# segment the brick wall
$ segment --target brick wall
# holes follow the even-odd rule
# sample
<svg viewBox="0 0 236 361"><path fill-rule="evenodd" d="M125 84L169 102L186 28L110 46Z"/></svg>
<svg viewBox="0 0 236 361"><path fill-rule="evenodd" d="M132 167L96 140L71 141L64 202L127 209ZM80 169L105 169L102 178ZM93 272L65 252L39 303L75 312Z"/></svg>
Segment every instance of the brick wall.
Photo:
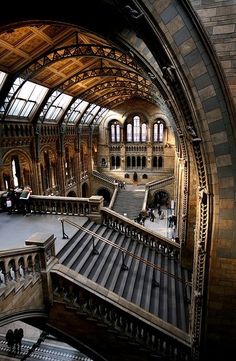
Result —
<svg viewBox="0 0 236 361"><path fill-rule="evenodd" d="M190 0L208 34L220 61L227 79L228 85L233 97L235 106L236 104L236 0Z"/></svg>

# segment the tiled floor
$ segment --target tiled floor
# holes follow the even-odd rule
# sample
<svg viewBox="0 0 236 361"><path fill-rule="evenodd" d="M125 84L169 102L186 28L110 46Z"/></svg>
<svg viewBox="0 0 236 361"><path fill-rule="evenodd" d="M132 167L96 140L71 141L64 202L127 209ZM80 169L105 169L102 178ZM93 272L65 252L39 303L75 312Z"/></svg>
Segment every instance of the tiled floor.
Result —
<svg viewBox="0 0 236 361"><path fill-rule="evenodd" d="M82 353L66 344L53 339L47 337L40 345L34 349L33 345L37 342L41 332L40 331L37 338L33 339L32 337L28 338L24 336L22 340L21 352L15 353L14 350L11 354L5 338L5 333L2 333L2 328L0 328L0 360L12 360L21 359L24 357L29 361L43 360L48 361L72 361L70 360L79 361L93 361ZM28 326L28 332L27 337L34 327ZM21 327L23 322L15 322L17 328L19 323ZM8 325L12 327L12 324Z"/></svg>

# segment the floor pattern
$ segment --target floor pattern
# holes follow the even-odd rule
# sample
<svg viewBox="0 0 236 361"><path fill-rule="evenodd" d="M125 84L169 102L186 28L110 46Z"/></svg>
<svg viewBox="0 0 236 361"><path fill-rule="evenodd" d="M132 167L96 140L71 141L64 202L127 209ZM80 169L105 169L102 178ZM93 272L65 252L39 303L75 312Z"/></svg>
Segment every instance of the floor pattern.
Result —
<svg viewBox="0 0 236 361"><path fill-rule="evenodd" d="M39 346L41 347L36 347L29 357L27 357L27 361L34 361L38 360L53 361L92 361L92 360L80 352L80 351L55 345L50 344L44 343ZM21 353L15 354L9 353L9 348L4 336L0 336L0 355L8 356L13 358L21 360L25 356L32 347L34 343L29 341L23 340L22 342Z"/></svg>

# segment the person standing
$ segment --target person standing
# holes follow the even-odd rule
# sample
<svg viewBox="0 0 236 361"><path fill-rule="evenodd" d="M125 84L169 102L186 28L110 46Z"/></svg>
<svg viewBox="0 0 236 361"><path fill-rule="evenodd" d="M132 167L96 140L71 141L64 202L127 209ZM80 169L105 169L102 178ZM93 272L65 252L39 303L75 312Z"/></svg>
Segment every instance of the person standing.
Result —
<svg viewBox="0 0 236 361"><path fill-rule="evenodd" d="M9 329L6 334L6 341L9 348L9 352L12 353L14 344L14 332L10 329Z"/></svg>

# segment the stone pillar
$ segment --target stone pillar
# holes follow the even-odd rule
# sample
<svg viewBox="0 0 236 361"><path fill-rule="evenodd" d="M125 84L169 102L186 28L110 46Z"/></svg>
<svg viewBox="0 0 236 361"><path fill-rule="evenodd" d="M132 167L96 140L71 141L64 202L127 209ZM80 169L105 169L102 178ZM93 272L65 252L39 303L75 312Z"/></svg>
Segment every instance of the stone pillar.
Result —
<svg viewBox="0 0 236 361"><path fill-rule="evenodd" d="M60 137L59 142L60 140L59 154L57 166L58 166L58 180L60 191L60 195L64 196L65 194L65 185L66 181L65 172L65 150L64 146L65 130L66 132L65 126L61 125L60 132Z"/></svg>
<svg viewBox="0 0 236 361"><path fill-rule="evenodd" d="M33 179L33 183L31 186L33 193L40 195L43 195L43 189L42 178L40 162L40 142L41 130L41 126L39 125L37 125L34 130L34 136L35 134L34 141L34 157L31 158L34 158L33 164L32 164L34 172Z"/></svg>
<svg viewBox="0 0 236 361"><path fill-rule="evenodd" d="M92 164L93 158L92 160L93 154L93 135L94 127L92 124L89 129L89 137L88 152L89 152L88 157L88 172L91 173L93 169L92 168Z"/></svg>
<svg viewBox="0 0 236 361"><path fill-rule="evenodd" d="M98 223L101 223L101 213L100 211L103 206L103 204L104 200L102 196L91 196L89 199L89 213L87 216L94 221Z"/></svg>
<svg viewBox="0 0 236 361"><path fill-rule="evenodd" d="M81 148L80 150L81 144L82 130L82 126L78 125L77 130L77 137L75 147L75 152L76 150L75 157L75 176L77 188L77 195L78 197L82 196L81 183Z"/></svg>

